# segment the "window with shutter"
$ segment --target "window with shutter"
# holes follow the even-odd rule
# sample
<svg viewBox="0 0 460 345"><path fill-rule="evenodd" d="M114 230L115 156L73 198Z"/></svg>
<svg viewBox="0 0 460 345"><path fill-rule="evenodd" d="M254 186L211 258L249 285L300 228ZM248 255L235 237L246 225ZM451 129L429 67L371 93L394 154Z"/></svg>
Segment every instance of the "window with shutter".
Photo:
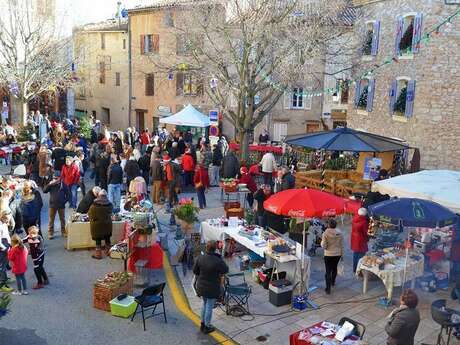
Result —
<svg viewBox="0 0 460 345"><path fill-rule="evenodd" d="M411 118L413 114L414 103L415 95L415 84L416 84L415 80L410 80L407 84L407 91L406 104L405 115L407 118Z"/></svg>
<svg viewBox="0 0 460 345"><path fill-rule="evenodd" d="M193 96L195 95L202 94L203 92L203 82L195 75L191 73L186 73L188 74L183 74L183 95Z"/></svg>
<svg viewBox="0 0 460 345"><path fill-rule="evenodd" d="M121 77L120 72L116 72L115 75L115 86L120 86L120 81Z"/></svg>
<svg viewBox="0 0 460 345"><path fill-rule="evenodd" d="M176 95L178 96L182 96L183 94L184 75L182 72L178 72L176 75Z"/></svg>
<svg viewBox="0 0 460 345"><path fill-rule="evenodd" d="M373 105L375 89L375 79L371 78L368 82L368 87L367 104L366 108L367 112L371 112L373 109Z"/></svg>
<svg viewBox="0 0 460 345"><path fill-rule="evenodd" d="M145 79L145 95L148 96L154 96L154 74L152 73L148 73L150 74L146 74Z"/></svg>
<svg viewBox="0 0 460 345"><path fill-rule="evenodd" d="M159 34L153 34L152 37L152 48L151 52L158 53L159 53L160 42L160 38Z"/></svg>
<svg viewBox="0 0 460 345"><path fill-rule="evenodd" d="M423 16L420 12L416 14L408 14L402 17L398 18L396 36L395 49L397 55L410 55L419 52L420 48L420 42L422 34L422 24Z"/></svg>
<svg viewBox="0 0 460 345"><path fill-rule="evenodd" d="M380 21L374 21L373 24L373 33L372 37L371 54L372 56L376 56L378 53L379 41Z"/></svg>
<svg viewBox="0 0 460 345"><path fill-rule="evenodd" d="M362 79L358 82L359 86L358 85L356 89L357 91L356 105L358 109L366 110L368 109L369 91L369 79L365 78L366 79Z"/></svg>
<svg viewBox="0 0 460 345"><path fill-rule="evenodd" d="M396 100L397 91L397 87L398 83L397 80L393 80L391 86L390 85L389 98L390 101L389 104L390 115L394 114L394 108Z"/></svg>
<svg viewBox="0 0 460 345"><path fill-rule="evenodd" d="M394 92L393 105L393 112L395 116L407 116L406 114L410 113L412 116L412 110L410 108L408 113L407 105L412 106L413 100L414 99L413 95L415 86L409 79L405 77L400 77L402 78L398 78L392 86ZM411 97L409 97L409 83L411 86Z"/></svg>

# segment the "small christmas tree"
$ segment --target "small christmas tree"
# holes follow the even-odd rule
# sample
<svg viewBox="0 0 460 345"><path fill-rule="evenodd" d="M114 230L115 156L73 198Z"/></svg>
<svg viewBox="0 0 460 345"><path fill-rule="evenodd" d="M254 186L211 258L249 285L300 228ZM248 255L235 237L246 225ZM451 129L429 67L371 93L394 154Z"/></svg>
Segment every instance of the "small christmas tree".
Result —
<svg viewBox="0 0 460 345"><path fill-rule="evenodd" d="M401 114L405 114L406 107L407 93L407 87L403 87L401 90L399 95L395 103L394 107L394 111Z"/></svg>
<svg viewBox="0 0 460 345"><path fill-rule="evenodd" d="M368 93L368 89L367 84L363 89L360 96L358 103L358 108L366 109L367 107Z"/></svg>
<svg viewBox="0 0 460 345"><path fill-rule="evenodd" d="M413 22L411 22L408 26L402 37L399 46L401 55L402 54L407 53L411 53L412 51L413 31Z"/></svg>

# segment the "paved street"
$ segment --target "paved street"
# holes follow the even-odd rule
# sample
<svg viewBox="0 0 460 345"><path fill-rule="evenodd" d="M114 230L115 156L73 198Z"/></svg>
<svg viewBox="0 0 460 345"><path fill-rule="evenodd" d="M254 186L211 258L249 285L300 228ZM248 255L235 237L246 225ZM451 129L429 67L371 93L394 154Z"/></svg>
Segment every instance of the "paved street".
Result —
<svg viewBox="0 0 460 345"><path fill-rule="evenodd" d="M35 345L73 345L92 344L96 345L157 344L171 345L180 344L212 344L210 338L201 334L197 328L177 310L170 296L170 291L166 288L166 301L168 324L164 323L160 316L147 321L147 331L143 332L140 316L132 323L128 320L114 317L109 313L102 312L92 307L93 282L107 272L122 270L122 261L108 258L98 261L91 258L88 250L70 251L64 250L64 241L60 236L50 241L46 241L47 251L45 262L45 267L50 276L50 286L40 290L30 289L35 280L30 260L26 276L29 286L30 296L14 296L10 314L0 320L0 344ZM47 225L47 210L48 198L45 193L42 218L43 224L42 230L46 233ZM162 279L162 272L157 272L156 278Z"/></svg>

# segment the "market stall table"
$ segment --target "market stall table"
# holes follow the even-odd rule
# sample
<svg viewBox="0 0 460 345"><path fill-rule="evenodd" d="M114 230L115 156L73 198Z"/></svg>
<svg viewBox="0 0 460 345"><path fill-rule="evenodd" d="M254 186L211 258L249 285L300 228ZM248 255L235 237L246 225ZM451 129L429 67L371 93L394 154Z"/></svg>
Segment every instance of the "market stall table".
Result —
<svg viewBox="0 0 460 345"><path fill-rule="evenodd" d="M289 345L311 345L316 344L339 345L356 345L360 344L360 340L355 336L349 336L342 342L338 340L334 339L337 331L338 325L336 325L326 321L322 321L314 325L303 330L298 331L290 335L289 340ZM316 337L320 339L321 342L314 343L310 341L312 337Z"/></svg>
<svg viewBox="0 0 460 345"><path fill-rule="evenodd" d="M356 274L362 273L364 277L363 284L363 293L366 294L367 292L369 277L369 273L372 273L381 279L387 291L388 297L389 302L392 298L394 287L402 286L404 282L405 260L403 256L396 258L392 264L386 264L382 270L380 265L372 261L369 256L365 256L358 262ZM414 289L416 278L423 276L424 272L424 259L423 255L417 254L413 254L408 262L406 273L406 281L411 280L411 287Z"/></svg>
<svg viewBox="0 0 460 345"><path fill-rule="evenodd" d="M95 248L96 246L95 241L93 241L91 237L90 224L89 222L78 222L68 222L66 225L67 236L67 240L65 244L65 249L70 250L76 249ZM112 226L112 233L111 242L116 243L123 240L124 228L125 221L113 221Z"/></svg>

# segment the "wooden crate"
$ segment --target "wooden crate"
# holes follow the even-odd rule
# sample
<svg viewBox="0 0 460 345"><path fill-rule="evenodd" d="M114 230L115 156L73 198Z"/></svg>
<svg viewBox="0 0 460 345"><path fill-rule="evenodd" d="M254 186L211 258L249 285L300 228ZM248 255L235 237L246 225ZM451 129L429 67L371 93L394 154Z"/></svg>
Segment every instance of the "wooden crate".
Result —
<svg viewBox="0 0 460 345"><path fill-rule="evenodd" d="M241 205L239 201L227 201L229 202L224 202L224 210L227 211L228 209L239 208L241 207Z"/></svg>
<svg viewBox="0 0 460 345"><path fill-rule="evenodd" d="M129 295L133 295L133 276L131 273L128 281L123 285L116 288L112 288L104 284L95 284L93 291L93 304L94 308L106 311L110 311L110 301L114 298L121 294L125 293Z"/></svg>
<svg viewBox="0 0 460 345"><path fill-rule="evenodd" d="M242 208L232 208L234 209L230 209L226 210L226 218L234 217L243 218L244 218L244 209Z"/></svg>

